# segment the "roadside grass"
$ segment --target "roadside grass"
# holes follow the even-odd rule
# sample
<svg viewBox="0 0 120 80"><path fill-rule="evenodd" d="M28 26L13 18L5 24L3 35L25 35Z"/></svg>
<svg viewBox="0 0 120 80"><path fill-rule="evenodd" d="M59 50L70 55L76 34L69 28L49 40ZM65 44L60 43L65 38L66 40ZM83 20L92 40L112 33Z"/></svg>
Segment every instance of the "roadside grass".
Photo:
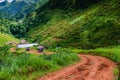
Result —
<svg viewBox="0 0 120 80"><path fill-rule="evenodd" d="M56 54L48 55L39 55L27 54L26 52L19 54L21 53L15 52L14 54L9 51L9 47L7 47L3 46L5 47L0 47L0 56L1 54L0 59L0 80L34 80L41 76L42 76L50 72L63 68L63 67L68 65L73 64L80 60L80 58L76 55L78 54L74 53L67 49L57 49L55 53Z"/></svg>
<svg viewBox="0 0 120 80"><path fill-rule="evenodd" d="M115 46L113 47L99 48L87 50L83 50L75 49L72 50L73 52L82 53L96 55L106 57L116 62L120 62L120 46Z"/></svg>
<svg viewBox="0 0 120 80"><path fill-rule="evenodd" d="M118 79L119 77L119 69L118 68L114 68L113 73L114 71L115 80L120 80Z"/></svg>

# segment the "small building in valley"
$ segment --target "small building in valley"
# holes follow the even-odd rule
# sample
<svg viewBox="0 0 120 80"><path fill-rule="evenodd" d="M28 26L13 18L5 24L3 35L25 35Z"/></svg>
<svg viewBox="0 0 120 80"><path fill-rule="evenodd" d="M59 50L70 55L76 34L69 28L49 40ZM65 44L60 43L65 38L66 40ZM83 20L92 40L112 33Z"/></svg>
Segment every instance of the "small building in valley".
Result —
<svg viewBox="0 0 120 80"><path fill-rule="evenodd" d="M29 43L27 44L19 44L18 43L17 48L25 48L35 46L39 45L36 43Z"/></svg>

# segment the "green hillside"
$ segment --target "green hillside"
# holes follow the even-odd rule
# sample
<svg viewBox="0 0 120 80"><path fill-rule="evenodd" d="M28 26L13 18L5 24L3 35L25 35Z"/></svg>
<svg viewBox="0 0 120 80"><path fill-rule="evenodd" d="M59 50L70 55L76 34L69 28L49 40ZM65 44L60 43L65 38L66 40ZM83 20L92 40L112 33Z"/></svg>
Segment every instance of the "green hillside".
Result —
<svg viewBox="0 0 120 80"><path fill-rule="evenodd" d="M14 38L14 37L7 34L4 34L0 33L0 46L3 45L4 45L10 42L18 42L18 39Z"/></svg>
<svg viewBox="0 0 120 80"><path fill-rule="evenodd" d="M93 0L80 0L82 1L76 0L69 0L71 1L65 0L50 0L49 2L42 7L39 8L34 12L28 15L26 19L25 20L23 25L26 25L27 33L24 37L33 42L37 42L44 45L50 47L50 46L57 47L55 46L73 47L84 48L84 49L100 47L101 46L105 46L118 45L119 43L120 35L120 1L118 0L99 0L101 1Z"/></svg>
<svg viewBox="0 0 120 80"><path fill-rule="evenodd" d="M3 18L8 19L14 21L18 21L24 18L25 16L34 11L39 7L45 4L48 0L15 0L11 3L7 3L7 1L6 1L2 3L0 3L0 11L0 18L2 18L5 19ZM3 5L1 5L1 4L5 4Z"/></svg>
<svg viewBox="0 0 120 80"><path fill-rule="evenodd" d="M17 23L15 22L4 19L0 19L0 46L2 46L8 43L14 42L14 43L18 42L18 39L16 38L11 34L10 25L14 25L12 24L17 25Z"/></svg>
<svg viewBox="0 0 120 80"><path fill-rule="evenodd" d="M113 70L114 76L116 80L120 80L120 44L120 0L30 0L32 1L26 0L22 0L26 4L32 3L34 1L39 1L35 4L31 5L29 5L20 9L19 13L15 13L14 18L10 19L4 17L5 16L9 16L10 15L5 15L3 11L4 16L0 13L1 14L0 23L0 80L36 80L40 77L56 70L61 69L66 66L74 64L80 60L84 59L85 63L85 65L83 62L82 68L79 69L78 70L76 66L77 73L82 73L79 75L87 76L84 71L83 73L80 72L84 70L83 68L90 68L90 70L86 69L87 71L87 75L89 72L90 76L95 70L96 75L92 77L90 79L95 78L93 79L97 79L97 77L95 76L102 76L102 71L104 76L104 72L103 70L110 68L111 68L112 64L107 65L107 64L109 60L105 61L100 58L95 58L95 57L100 56L108 58L115 62L115 69ZM38 47L39 48L43 49L39 46L30 47L30 51L26 51L25 49L19 49L5 45L6 44L15 43L19 41L19 39L25 39L27 42L32 43L37 43L40 45L45 47L45 48L44 52L41 52L39 56L37 49L39 51ZM84 54L92 55L96 55L97 56L93 57L96 62L92 62L92 57L90 60L89 57L85 57ZM78 55L75 53L83 54L84 58L79 59ZM18 7L16 8L17 4L12 6L12 4L10 5L16 9L18 9ZM95 68L91 68L91 61L93 66L96 66L96 70ZM101 64L95 63L100 60L102 60ZM100 75L97 74L98 70L100 71ZM72 78L70 78L66 76L66 79L72 79ZM103 75L103 79L108 79L110 78L105 78ZM74 79L78 77L73 76L73 79ZM34 54L27 54L29 53L36 53ZM14 9L9 9L12 10L14 13ZM20 1L21 2L21 0L16 0L16 1ZM22 2L20 6L23 5ZM81 79L83 79L82 76ZM9 53L14 53L12 54ZM49 55L46 54L51 54ZM90 66L88 67L85 66ZM74 74L77 75L79 74Z"/></svg>
<svg viewBox="0 0 120 80"><path fill-rule="evenodd" d="M117 45L120 43L120 5L120 1L118 0L71 0L45 0L44 1L40 1L42 2L37 4L36 10L30 13L22 20L18 21L19 22L5 20L1 21L3 25L1 25L0 31L7 33L12 34L16 37L20 38L23 37L32 42L37 42L48 47L74 47L86 49L100 47L112 46ZM43 3L47 3L43 5L39 5Z"/></svg>

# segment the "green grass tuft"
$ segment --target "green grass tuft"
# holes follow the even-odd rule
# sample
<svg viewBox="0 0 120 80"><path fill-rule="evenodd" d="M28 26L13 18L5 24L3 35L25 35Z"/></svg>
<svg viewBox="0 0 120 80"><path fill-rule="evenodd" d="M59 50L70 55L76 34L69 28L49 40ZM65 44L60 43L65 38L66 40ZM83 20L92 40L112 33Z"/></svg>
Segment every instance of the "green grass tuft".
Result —
<svg viewBox="0 0 120 80"><path fill-rule="evenodd" d="M9 51L9 47L7 47L5 46L0 48L1 49L0 52L2 56L0 56L0 80L29 80L37 79L39 77L44 75L49 72L52 72L59 69L64 67L65 66L72 64L73 64L78 61L80 60L76 53L74 53L70 51L67 49L57 49L55 53L56 54L48 55L37 55L27 54L26 52L19 54L21 53L14 53L14 54L10 52ZM7 53L7 54L5 53L6 51Z"/></svg>

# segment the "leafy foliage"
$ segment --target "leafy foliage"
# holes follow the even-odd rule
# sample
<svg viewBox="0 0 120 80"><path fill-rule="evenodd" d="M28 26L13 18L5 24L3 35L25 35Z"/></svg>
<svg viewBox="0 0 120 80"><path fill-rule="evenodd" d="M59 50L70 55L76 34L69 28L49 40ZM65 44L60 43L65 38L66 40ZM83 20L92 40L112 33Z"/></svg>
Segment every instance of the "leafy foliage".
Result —
<svg viewBox="0 0 120 80"><path fill-rule="evenodd" d="M71 2L73 0L69 1L66 0L62 1L58 6L59 0L50 0L48 3L41 8L41 7L34 13L36 14L33 18L33 14L28 16L28 19L26 20L31 20L31 18L34 20L38 20L39 23L33 23L35 21L29 21L26 23L30 22L29 24L29 26L31 25L32 29L29 30L25 37L29 40L33 42L37 42L46 46L50 47L51 45L54 47L58 46L71 47L77 46L78 48L82 48L86 49L99 47L113 45L117 45L119 41L120 28L119 9L119 0L115 1L115 0L110 1L106 0L100 0L102 1L94 0L85 0L82 2L77 0L75 0L82 4L83 3L83 5L86 4L86 7L78 6L80 5L77 6L78 3L76 3L77 10L74 6L70 6L68 7L70 8L61 8L63 7L67 7L69 6L67 4L66 6L63 4L66 4L70 2L70 5L74 5ZM65 6L61 6L61 5L64 5ZM33 24L30 24L32 22ZM42 22L39 21L44 21ZM42 19L41 17L42 15Z"/></svg>

